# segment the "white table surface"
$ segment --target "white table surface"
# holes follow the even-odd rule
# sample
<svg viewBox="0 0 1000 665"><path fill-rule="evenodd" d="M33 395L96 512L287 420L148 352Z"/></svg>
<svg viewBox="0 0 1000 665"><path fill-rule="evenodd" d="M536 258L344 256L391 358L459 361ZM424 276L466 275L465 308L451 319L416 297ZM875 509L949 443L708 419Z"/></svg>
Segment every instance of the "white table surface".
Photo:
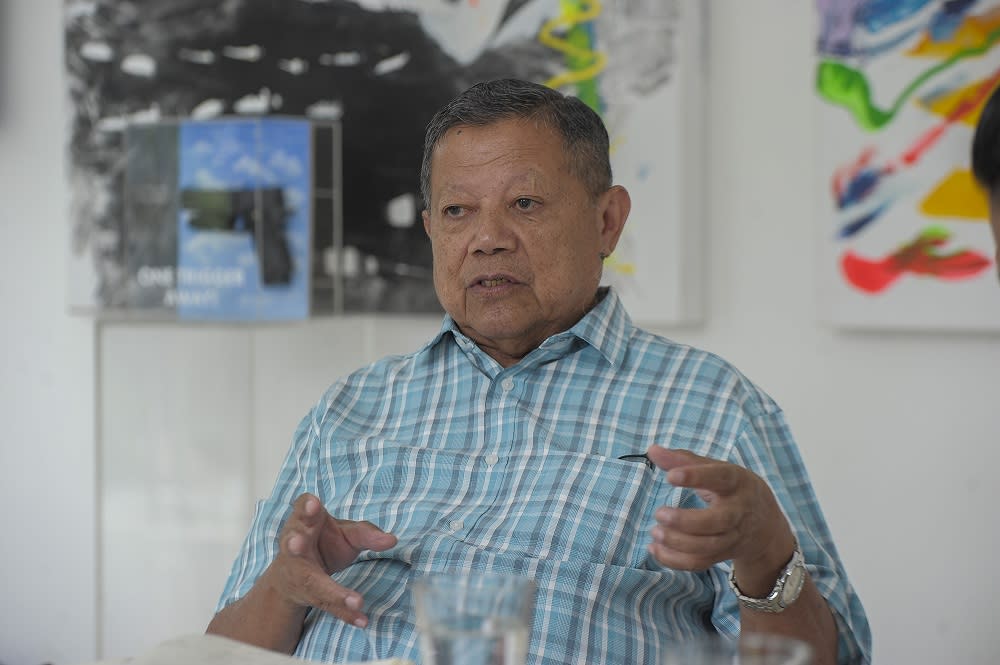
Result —
<svg viewBox="0 0 1000 665"><path fill-rule="evenodd" d="M291 665L302 665L306 661L283 654L263 649L214 635L199 634L182 636L162 642L147 652L129 658L100 661L86 665ZM411 661L400 659L388 659L373 661L365 661L365 665L414 665Z"/></svg>

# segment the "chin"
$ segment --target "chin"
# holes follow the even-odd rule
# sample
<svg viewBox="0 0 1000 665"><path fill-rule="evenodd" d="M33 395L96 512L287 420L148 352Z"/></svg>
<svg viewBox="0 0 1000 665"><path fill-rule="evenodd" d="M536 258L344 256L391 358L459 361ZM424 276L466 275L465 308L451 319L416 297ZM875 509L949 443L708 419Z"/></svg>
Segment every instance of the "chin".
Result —
<svg viewBox="0 0 1000 665"><path fill-rule="evenodd" d="M478 317L470 321L470 326L480 334L485 337L497 340L517 337L524 326L520 321L514 320L510 317Z"/></svg>

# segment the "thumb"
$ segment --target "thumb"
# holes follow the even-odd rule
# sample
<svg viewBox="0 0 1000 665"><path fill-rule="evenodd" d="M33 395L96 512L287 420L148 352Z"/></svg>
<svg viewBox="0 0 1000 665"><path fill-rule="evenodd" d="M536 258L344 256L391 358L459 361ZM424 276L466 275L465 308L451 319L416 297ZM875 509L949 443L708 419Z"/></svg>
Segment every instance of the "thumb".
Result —
<svg viewBox="0 0 1000 665"><path fill-rule="evenodd" d="M384 551L393 547L397 544L397 537L386 532L371 522L366 521L334 520L342 533L345 540L356 550Z"/></svg>

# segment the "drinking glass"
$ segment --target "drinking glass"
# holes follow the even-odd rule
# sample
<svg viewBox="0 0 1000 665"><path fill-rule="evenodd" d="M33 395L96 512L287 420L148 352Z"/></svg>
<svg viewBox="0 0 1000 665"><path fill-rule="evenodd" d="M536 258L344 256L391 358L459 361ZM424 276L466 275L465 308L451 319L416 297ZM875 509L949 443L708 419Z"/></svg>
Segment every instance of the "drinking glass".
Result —
<svg viewBox="0 0 1000 665"><path fill-rule="evenodd" d="M410 586L420 639L422 659L426 665L525 665L535 594L535 583L529 578L515 576L470 572L438 573L414 580Z"/></svg>
<svg viewBox="0 0 1000 665"><path fill-rule="evenodd" d="M809 665L812 661L812 649L807 643L791 638L777 635L758 633L745 633L737 640L719 636L703 637L677 643L668 647L668 654L660 665Z"/></svg>

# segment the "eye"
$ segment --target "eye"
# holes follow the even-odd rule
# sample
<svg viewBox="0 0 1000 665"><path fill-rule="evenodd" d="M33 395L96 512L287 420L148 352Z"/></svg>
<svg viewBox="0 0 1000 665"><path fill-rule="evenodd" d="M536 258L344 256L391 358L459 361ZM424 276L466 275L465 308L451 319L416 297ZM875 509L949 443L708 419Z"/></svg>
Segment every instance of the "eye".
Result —
<svg viewBox="0 0 1000 665"><path fill-rule="evenodd" d="M464 210L461 206L455 205L446 206L443 210L443 214L447 217L455 218L459 217L463 214Z"/></svg>
<svg viewBox="0 0 1000 665"><path fill-rule="evenodd" d="M533 209L540 204L532 199L525 197L520 197L514 200L514 206L519 210L524 211L528 211Z"/></svg>

